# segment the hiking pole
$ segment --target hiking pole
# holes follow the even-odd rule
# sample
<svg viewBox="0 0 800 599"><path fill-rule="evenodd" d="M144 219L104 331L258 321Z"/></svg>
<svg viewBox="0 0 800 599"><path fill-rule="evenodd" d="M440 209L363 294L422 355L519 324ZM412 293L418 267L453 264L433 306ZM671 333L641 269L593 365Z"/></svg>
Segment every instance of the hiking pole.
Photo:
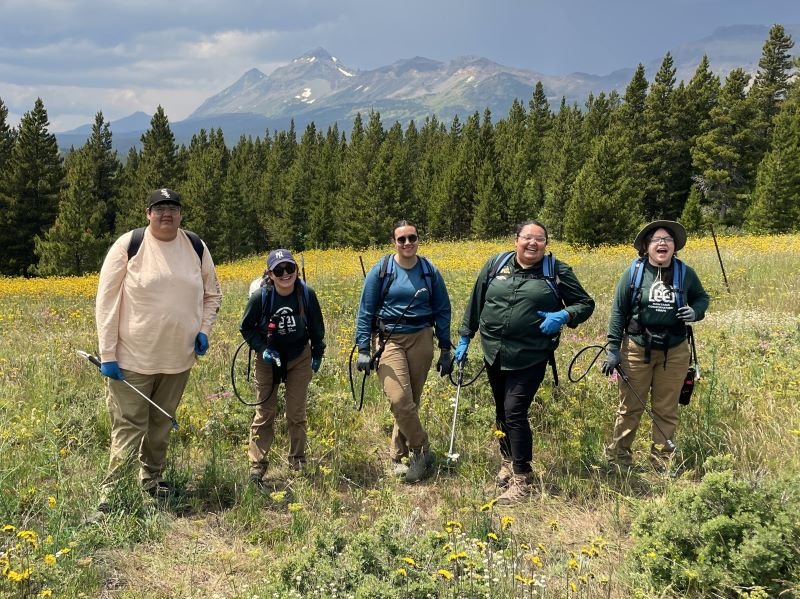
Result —
<svg viewBox="0 0 800 599"><path fill-rule="evenodd" d="M713 225L709 223L710 228L718 259L721 269L723 277L728 293L731 293L730 287L728 281L722 260L717 241L714 230Z"/></svg>
<svg viewBox="0 0 800 599"><path fill-rule="evenodd" d="M629 380L619 364L614 368L626 383L634 395L641 404L646 412L650 417L653 424L656 428L666 440L666 446L670 451L674 451L676 447L672 440L667 438L663 431L656 421L652 412L633 387Z"/></svg>
<svg viewBox="0 0 800 599"><path fill-rule="evenodd" d="M359 260L362 272L363 277L366 278L366 272L363 260L361 255L359 255Z"/></svg>
<svg viewBox="0 0 800 599"><path fill-rule="evenodd" d="M450 464L455 462L460 456L459 454L453 452L454 446L454 441L460 393L463 381L463 363L458 365L457 386L457 390L454 405L453 417L452 422L449 449L447 455L447 463Z"/></svg>
<svg viewBox="0 0 800 599"><path fill-rule="evenodd" d="M121 382L128 386L165 416L171 420L172 428L176 430L178 429L178 421L172 416L171 416L160 406L125 379L121 379ZM81 350L76 350L78 355L86 359L100 369L101 365L100 360L95 356Z"/></svg>

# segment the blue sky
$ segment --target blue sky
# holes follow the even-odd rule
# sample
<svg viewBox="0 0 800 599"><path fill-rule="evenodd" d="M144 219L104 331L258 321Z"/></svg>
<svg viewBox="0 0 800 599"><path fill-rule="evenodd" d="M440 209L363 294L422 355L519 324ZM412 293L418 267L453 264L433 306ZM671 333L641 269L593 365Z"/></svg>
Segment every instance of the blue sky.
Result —
<svg viewBox="0 0 800 599"><path fill-rule="evenodd" d="M444 61L463 55L480 55L499 63L549 74L564 74L576 71L600 74L654 60L685 43L709 36L717 27L738 24L800 24L800 0L405 0L399 3L380 0L281 0L170 0L0 0L0 97L9 110L12 125L42 96L55 132L90 122L99 109L111 121L140 110L151 114L160 103L172 122L185 118L208 97L224 89L253 66L267 73L320 45L352 69L370 69L417 55Z"/></svg>

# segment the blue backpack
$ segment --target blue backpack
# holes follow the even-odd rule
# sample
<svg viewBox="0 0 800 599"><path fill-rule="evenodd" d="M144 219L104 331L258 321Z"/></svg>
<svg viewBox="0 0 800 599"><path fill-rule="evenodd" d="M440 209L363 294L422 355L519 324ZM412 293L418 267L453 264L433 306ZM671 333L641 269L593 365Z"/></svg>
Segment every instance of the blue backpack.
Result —
<svg viewBox="0 0 800 599"><path fill-rule="evenodd" d="M557 279L555 271L555 259L551 252L544 256L542 264L544 280L548 285L558 301L563 305L563 301L557 285ZM490 285L496 277L498 272L508 263L511 257L515 255L515 251L510 251L499 254L496 258L489 271L487 279L486 288Z"/></svg>
<svg viewBox="0 0 800 599"><path fill-rule="evenodd" d="M644 270L645 257L641 257L634 260L629 267L630 293L630 312L632 313L641 296ZM673 274L672 289L676 297L676 307L679 308L685 304L683 286L686 269L685 264L676 257L673 257Z"/></svg>

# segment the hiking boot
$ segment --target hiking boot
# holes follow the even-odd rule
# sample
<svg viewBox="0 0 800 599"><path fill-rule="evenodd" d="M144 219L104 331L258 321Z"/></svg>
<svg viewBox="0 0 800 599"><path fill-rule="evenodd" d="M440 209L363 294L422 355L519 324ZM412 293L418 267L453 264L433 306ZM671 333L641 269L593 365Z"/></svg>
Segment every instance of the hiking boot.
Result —
<svg viewBox="0 0 800 599"><path fill-rule="evenodd" d="M406 482L413 483L420 481L431 475L431 468L434 464L435 458L434 454L429 450L421 450L412 450L410 456L410 464L405 475Z"/></svg>
<svg viewBox="0 0 800 599"><path fill-rule="evenodd" d="M155 499L167 499L177 494L173 486L164 481L157 481L159 482L144 489L149 495Z"/></svg>
<svg viewBox="0 0 800 599"><path fill-rule="evenodd" d="M391 471L391 475L398 478L404 478L409 471L408 458L402 458L397 460L393 459L392 462Z"/></svg>
<svg viewBox="0 0 800 599"><path fill-rule="evenodd" d="M257 488L262 489L264 488L263 473L259 474L260 473L251 473L249 476L249 482Z"/></svg>
<svg viewBox="0 0 800 599"><path fill-rule="evenodd" d="M497 486L502 489L507 489L513 476L512 460L502 457L500 468L495 480Z"/></svg>
<svg viewBox="0 0 800 599"><path fill-rule="evenodd" d="M96 510L87 516L84 520L84 524L98 524L104 521L107 516L111 511L110 504L102 500L97 506Z"/></svg>
<svg viewBox="0 0 800 599"><path fill-rule="evenodd" d="M510 481L510 485L503 494L497 498L498 505L513 505L528 498L532 494L533 488L532 482L533 478L533 473L518 474L514 473Z"/></svg>

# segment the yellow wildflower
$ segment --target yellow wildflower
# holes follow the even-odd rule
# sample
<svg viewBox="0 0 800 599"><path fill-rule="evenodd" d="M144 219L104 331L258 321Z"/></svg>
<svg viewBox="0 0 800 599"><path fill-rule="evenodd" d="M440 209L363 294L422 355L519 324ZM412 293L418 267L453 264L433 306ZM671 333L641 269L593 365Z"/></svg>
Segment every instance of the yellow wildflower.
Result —
<svg viewBox="0 0 800 599"><path fill-rule="evenodd" d="M568 568L574 570L578 570L579 568L579 564L577 560L573 558L568 561Z"/></svg>
<svg viewBox="0 0 800 599"><path fill-rule="evenodd" d="M407 577L407 571L406 569L401 567L401 568L396 569L394 572L395 574L403 577Z"/></svg>
<svg viewBox="0 0 800 599"><path fill-rule="evenodd" d="M296 513L302 511L303 508L301 503L295 502L288 504L287 508L289 512Z"/></svg>
<svg viewBox="0 0 800 599"><path fill-rule="evenodd" d="M13 533L17 530L16 529L13 525L8 524L4 525L2 531L5 533Z"/></svg>
<svg viewBox="0 0 800 599"><path fill-rule="evenodd" d="M286 492L280 491L278 492L274 492L270 493L270 498L274 501L278 503L282 502L285 498L286 496Z"/></svg>
<svg viewBox="0 0 800 599"><path fill-rule="evenodd" d="M39 592L38 596L41 597L51 597L53 593L51 589L47 588L44 588Z"/></svg>
<svg viewBox="0 0 800 599"><path fill-rule="evenodd" d="M57 504L57 499L53 496L48 496L47 500L49 509L50 508L55 508Z"/></svg>
<svg viewBox="0 0 800 599"><path fill-rule="evenodd" d="M496 541L499 540L497 535L493 532L486 533L488 538Z"/></svg>
<svg viewBox="0 0 800 599"><path fill-rule="evenodd" d="M439 569L437 572L441 577L448 581L452 579L453 578L453 574L449 571L445 569Z"/></svg>
<svg viewBox="0 0 800 599"><path fill-rule="evenodd" d="M57 560L56 559L55 555L51 554L48 554L43 558L46 565L51 565L55 564Z"/></svg>
<svg viewBox="0 0 800 599"><path fill-rule="evenodd" d="M402 558L402 561L411 566L416 566L416 563L414 559L410 557L407 556Z"/></svg>
<svg viewBox="0 0 800 599"><path fill-rule="evenodd" d="M479 509L480 512L486 512L491 511L494 506L497 502L497 499L493 499L487 503L483 504Z"/></svg>
<svg viewBox="0 0 800 599"><path fill-rule="evenodd" d="M494 437L498 439L501 439L505 437L506 435L504 432L499 430L495 430L494 433Z"/></svg>
<svg viewBox="0 0 800 599"><path fill-rule="evenodd" d="M511 516L503 516L501 519L501 526L502 530L506 530L506 529L510 528L514 521L514 518Z"/></svg>

